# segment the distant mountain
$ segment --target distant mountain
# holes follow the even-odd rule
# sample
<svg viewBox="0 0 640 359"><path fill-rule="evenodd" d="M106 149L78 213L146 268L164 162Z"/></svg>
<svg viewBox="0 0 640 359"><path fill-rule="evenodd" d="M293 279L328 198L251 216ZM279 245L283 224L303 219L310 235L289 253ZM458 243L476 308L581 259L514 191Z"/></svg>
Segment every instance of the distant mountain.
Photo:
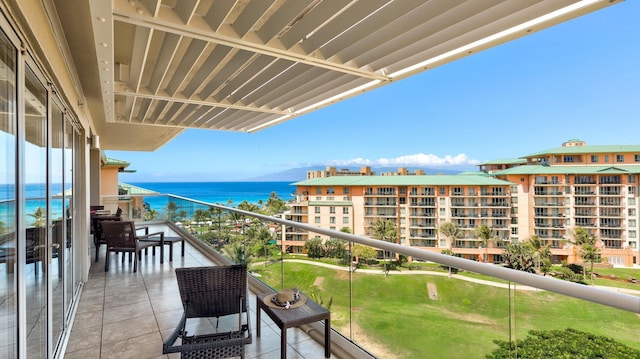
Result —
<svg viewBox="0 0 640 359"><path fill-rule="evenodd" d="M264 182L272 181L276 182L283 181L288 181L295 182L305 180L306 178L307 171L316 170L325 170L327 166L312 166L306 167L295 168L283 171L247 179L247 181ZM427 175L444 174L448 175L457 174L467 171L477 171L477 168L451 169L434 168L424 167L407 167L409 172L415 172L416 169L423 169ZM384 172L397 172L398 167L372 167L371 169L378 175ZM345 168L352 170L359 170L361 167L337 167L338 170Z"/></svg>

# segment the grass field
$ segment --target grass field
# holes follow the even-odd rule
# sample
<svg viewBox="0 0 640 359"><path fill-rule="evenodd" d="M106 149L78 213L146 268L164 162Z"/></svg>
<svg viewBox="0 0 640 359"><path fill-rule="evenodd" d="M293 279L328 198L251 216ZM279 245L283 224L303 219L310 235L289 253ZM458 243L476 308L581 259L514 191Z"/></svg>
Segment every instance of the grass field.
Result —
<svg viewBox="0 0 640 359"><path fill-rule="evenodd" d="M496 339L508 340L511 326L512 338L523 339L530 329L544 330L572 328L610 337L640 350L640 315L544 291L515 291L439 276L421 274L391 275L385 279L384 274L352 273L352 286L349 286L349 272L307 264L284 262L285 279L284 288L296 287L326 305L331 299L332 325L339 331L381 358L482 358L496 348L492 341ZM275 288L281 288L281 262L265 267L261 265L251 269L261 275L261 279ZM428 283L437 291L438 299L429 299Z"/></svg>

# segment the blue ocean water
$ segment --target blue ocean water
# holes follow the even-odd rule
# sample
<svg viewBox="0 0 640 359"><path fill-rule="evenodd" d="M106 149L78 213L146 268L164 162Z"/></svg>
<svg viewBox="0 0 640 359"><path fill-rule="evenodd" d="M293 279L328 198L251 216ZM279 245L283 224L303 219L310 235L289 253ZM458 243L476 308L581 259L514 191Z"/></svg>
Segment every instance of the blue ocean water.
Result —
<svg viewBox="0 0 640 359"><path fill-rule="evenodd" d="M251 203L258 203L261 199L264 203L270 196L274 191L280 199L286 201L293 199L292 193L294 193L296 188L291 184L294 182L136 182L138 183L128 182L133 185L155 191L161 194L171 194L198 200L210 203L218 203L224 205L236 206L245 200Z"/></svg>
<svg viewBox="0 0 640 359"><path fill-rule="evenodd" d="M288 201L294 198L291 194L295 192L295 186L291 186L293 182L149 182L147 183L129 183L136 186L155 191L163 195L171 194L210 203L216 203L228 206L235 207L244 201L256 204L260 201L266 202L274 191L283 201ZM13 228L15 211L14 188L9 185L0 185L0 221L5 226ZM37 208L46 206L46 189L44 184L26 184L26 213L33 213ZM166 207L166 197L156 197L150 196L144 198L146 202L156 209ZM62 216L64 206L61 200L53 198L52 203L52 214L55 219ZM53 194L62 193L60 184L53 184L51 190ZM28 217L27 224L33 219Z"/></svg>

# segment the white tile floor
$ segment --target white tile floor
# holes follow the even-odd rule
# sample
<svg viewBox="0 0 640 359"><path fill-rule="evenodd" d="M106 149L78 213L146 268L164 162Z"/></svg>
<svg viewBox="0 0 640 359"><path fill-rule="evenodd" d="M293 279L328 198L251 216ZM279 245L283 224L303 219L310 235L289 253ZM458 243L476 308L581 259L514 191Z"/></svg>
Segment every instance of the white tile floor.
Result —
<svg viewBox="0 0 640 359"><path fill-rule="evenodd" d="M142 259L137 273L133 273L133 265L126 260L123 264L115 254L111 259L109 272L104 272L104 246L98 263L94 262L91 268L88 281L84 287L67 347L65 357L69 359L80 358L133 358L137 359L152 358L179 358L178 354L162 355L162 341L172 332L182 313L182 308L174 271L175 267L185 267L213 265L203 254L187 243L185 257L180 256L180 244L175 245L173 262L168 262L168 250L165 251L165 260L163 264L159 264L159 250L154 258L150 253ZM253 343L246 347L247 358L280 358L280 330L266 315L262 316L262 331L260 339L256 337L255 293L250 296ZM323 346L311 338L302 330L295 328L288 331L287 358L324 358Z"/></svg>

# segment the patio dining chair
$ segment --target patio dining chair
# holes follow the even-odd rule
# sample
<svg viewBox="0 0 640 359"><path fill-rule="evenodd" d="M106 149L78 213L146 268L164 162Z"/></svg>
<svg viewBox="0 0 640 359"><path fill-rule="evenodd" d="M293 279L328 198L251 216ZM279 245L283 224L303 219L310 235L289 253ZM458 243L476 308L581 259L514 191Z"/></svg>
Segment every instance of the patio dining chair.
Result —
<svg viewBox="0 0 640 359"><path fill-rule="evenodd" d="M175 269L183 308L183 314L178 325L172 334L163 344L163 354L181 353L181 358L223 358L236 357L245 358L245 345L252 343L247 292L247 268L243 265L179 268ZM194 329L199 329L196 333L188 333L189 326L188 319L192 319ZM209 328L203 327L201 319L209 319ZM216 325L212 325L214 317ZM182 339L176 344L178 338Z"/></svg>
<svg viewBox="0 0 640 359"><path fill-rule="evenodd" d="M125 253L130 253L134 255L134 265L133 272L137 272L138 261L141 261L141 252L145 249L155 246L164 246L164 232L159 232L142 235L137 235L136 231L140 229L135 227L134 221L100 221L103 236L107 247L105 262L105 271L109 270L110 256L111 252L122 253L124 262L124 257ZM144 241L148 238L157 235L161 236L159 241ZM129 259L131 262L131 255Z"/></svg>

